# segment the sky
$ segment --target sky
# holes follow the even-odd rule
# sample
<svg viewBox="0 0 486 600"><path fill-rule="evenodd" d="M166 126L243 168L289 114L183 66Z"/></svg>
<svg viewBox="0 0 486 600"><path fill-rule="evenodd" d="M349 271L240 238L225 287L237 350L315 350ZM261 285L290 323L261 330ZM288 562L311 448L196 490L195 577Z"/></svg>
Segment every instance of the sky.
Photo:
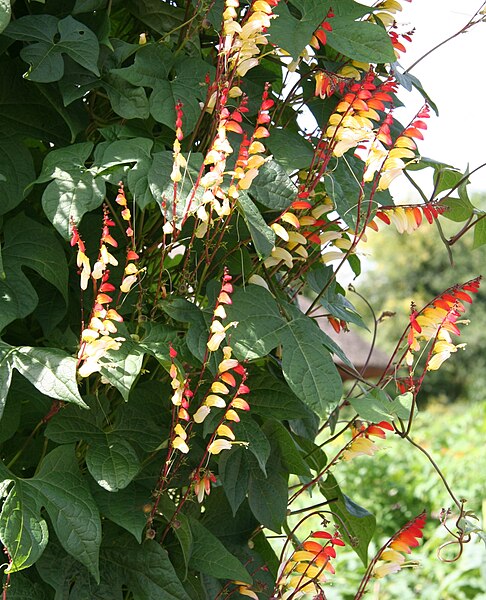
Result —
<svg viewBox="0 0 486 600"><path fill-rule="evenodd" d="M485 161L486 119L484 115L484 105L486 101L486 78L484 74L484 59L486 55L486 22L477 25L467 32L460 35L425 58L410 72L420 80L428 94L438 106L439 118L432 111L424 140L418 144L421 155L452 165L464 172L468 164L470 171ZM407 44L407 52L400 57L400 64L406 69L420 57L437 44L462 28L483 3L479 0L415 0L410 3L402 0L403 12L398 14L397 21L403 24L405 32L415 26L412 44ZM422 97L417 93L401 92L400 97L411 109L404 114L398 110L395 115L404 125L422 105ZM402 176L390 188L396 201L417 195ZM470 192L486 192L486 167L471 177ZM426 190L431 188L431 168L420 175L420 183Z"/></svg>

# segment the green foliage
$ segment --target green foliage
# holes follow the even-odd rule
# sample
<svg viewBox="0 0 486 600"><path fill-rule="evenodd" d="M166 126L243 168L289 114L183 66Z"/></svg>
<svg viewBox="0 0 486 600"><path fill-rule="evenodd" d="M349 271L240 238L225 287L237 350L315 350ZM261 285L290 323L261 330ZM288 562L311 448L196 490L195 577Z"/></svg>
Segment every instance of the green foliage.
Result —
<svg viewBox="0 0 486 600"><path fill-rule="evenodd" d="M359 275L361 242L378 211L400 215L386 187L390 157L406 158L410 169L432 167L435 196L418 209L426 216L446 206L457 240L474 227L473 246L485 244L484 215L467 196L467 174L414 154L414 127L425 128L419 119L408 130L393 122L375 174L363 153L380 149L399 82L425 91L414 76L403 74L392 80L396 55L383 14L354 0L240 3L145 0L0 1L0 442L0 540L5 550L2 600L153 600L216 600L226 597L272 600L320 596L338 552L353 551L358 561L348 578L366 590L376 561L369 554L381 534L395 535L404 521L382 522L369 512L384 508L369 494L374 473L355 486L349 461L359 454L373 454L386 436L399 440L414 417L422 379L411 371L405 335L393 355L394 376L369 382L346 355L345 344L326 333L323 321L341 331L349 326L373 329L336 279L345 264ZM478 280L449 290L448 318L458 324L455 301L477 292ZM407 479L401 517L414 518L418 502ZM308 105L316 126L302 126L299 107ZM343 385L341 369L357 378L351 390ZM434 347L443 325L425 339ZM289 54L296 79L289 84ZM303 294L314 297L305 312Z"/></svg>

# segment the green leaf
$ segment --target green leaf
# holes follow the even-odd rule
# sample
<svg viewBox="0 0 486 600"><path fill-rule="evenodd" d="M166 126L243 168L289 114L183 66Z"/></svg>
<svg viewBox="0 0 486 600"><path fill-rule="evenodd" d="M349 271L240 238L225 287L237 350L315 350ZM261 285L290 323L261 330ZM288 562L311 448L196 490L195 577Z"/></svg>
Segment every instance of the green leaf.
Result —
<svg viewBox="0 0 486 600"><path fill-rule="evenodd" d="M174 221L179 225L183 216L190 205L191 212L195 212L201 203L203 191L200 186L194 196L194 183L198 177L203 158L201 154L195 153L185 157L189 160L183 180L178 185L178 200L174 217L173 211L172 202L167 202L167 206L162 211L169 221ZM147 175L148 183L152 195L157 201L160 207L162 198L173 199L174 189L169 177L173 164L173 157L171 152L163 152L154 154L152 164Z"/></svg>
<svg viewBox="0 0 486 600"><path fill-rule="evenodd" d="M355 398L349 399L350 403L360 417L369 422L377 423L383 420L392 420L400 419L406 421L409 419L411 410L413 403L413 395L410 391L398 396L391 401L388 396L383 390L377 389L373 389L364 397Z"/></svg>
<svg viewBox="0 0 486 600"><path fill-rule="evenodd" d="M267 438L255 420L246 414L242 414L238 426L238 439L245 442L248 442L248 448L256 458L259 466L263 473L266 474L266 464L270 454L270 444Z"/></svg>
<svg viewBox="0 0 486 600"><path fill-rule="evenodd" d="M10 0L0 0L0 33L2 33L10 22L11 14L11 4Z"/></svg>
<svg viewBox="0 0 486 600"><path fill-rule="evenodd" d="M264 423L263 429L265 434L272 445L272 449L277 447L283 467L290 473L305 476L310 476L310 471L308 466L302 457L289 431L278 421L274 419L270 419Z"/></svg>
<svg viewBox="0 0 486 600"><path fill-rule="evenodd" d="M26 195L26 187L35 180L35 172L31 154L25 146L16 137L2 137L0 140L0 193L2 200L0 207L0 214L4 214L17 206L23 199Z"/></svg>
<svg viewBox="0 0 486 600"><path fill-rule="evenodd" d="M296 195L296 187L281 165L275 160L268 161L260 168L258 178L255 185L250 188L249 192L257 202L273 210L283 211L289 207Z"/></svg>
<svg viewBox="0 0 486 600"><path fill-rule="evenodd" d="M85 163L91 153L93 145L90 141L51 151L45 158L42 171L36 183L42 183L53 179L44 192L42 198L43 209L49 219L62 236L67 240L71 234L71 222L78 224L85 213L95 209L101 204L105 196L105 183L100 179L95 179L92 173L85 167Z"/></svg>
<svg viewBox="0 0 486 600"><path fill-rule="evenodd" d="M285 420L299 419L314 420L314 414L291 390L285 382L273 377L268 373L264 373L261 377L256 377L251 372L251 410L252 414L256 414L266 417L271 414L274 419Z"/></svg>
<svg viewBox="0 0 486 600"><path fill-rule="evenodd" d="M288 490L288 477L281 470L274 454L272 455L267 466L267 478L258 468L251 468L248 495L248 500L251 510L258 521L266 527L279 534L286 517L287 512Z"/></svg>
<svg viewBox="0 0 486 600"><path fill-rule="evenodd" d="M442 213L444 217L456 222L461 222L465 221L473 215L474 207L466 195L458 198L448 197L440 202L440 204L446 206L447 210Z"/></svg>
<svg viewBox="0 0 486 600"><path fill-rule="evenodd" d="M367 329L366 325L354 307L343 294L339 293L336 289L338 286L333 276L333 271L332 267L322 265L309 272L307 278L307 282L311 288L315 293L320 295L319 302L326 311L332 315L347 322L353 323L363 328ZM326 288L324 295L321 291Z"/></svg>
<svg viewBox="0 0 486 600"><path fill-rule="evenodd" d="M8 588L8 600L46 600L47 598L42 587L39 583L35 583L26 577L19 573L11 578Z"/></svg>
<svg viewBox="0 0 486 600"><path fill-rule="evenodd" d="M69 598L69 600L84 600L88 598L92 600L122 600L121 587L124 582L117 577L118 573L113 569L102 568L100 586L96 584L85 567L68 555L54 538L48 545L40 560L36 564L36 569L43 580L56 591L56 598ZM52 597L52 590L48 598Z"/></svg>
<svg viewBox="0 0 486 600"><path fill-rule="evenodd" d="M183 126L187 132L191 132L196 124L201 111L197 97L194 94L194 87L189 88L184 84L179 83L177 80L173 81L167 80L159 83L157 87L150 96L150 113L156 121L165 125L175 131L176 114L175 107L178 102L183 102ZM193 82L193 86L198 85L197 82Z"/></svg>
<svg viewBox="0 0 486 600"><path fill-rule="evenodd" d="M38 559L47 542L47 527L45 521L41 516L41 508L45 508L49 516L58 539L66 551L88 568L95 578L99 580L98 556L101 539L101 525L97 508L89 492L87 485L79 471L73 447L62 446L54 449L44 458L35 477L24 480L13 476L0 464L0 472L3 478L12 480L16 484L10 491L0 516L0 536L13 560L8 571L14 572L29 566Z"/></svg>
<svg viewBox="0 0 486 600"><path fill-rule="evenodd" d="M413 87L421 94L424 99L430 106L434 111L437 116L439 116L439 112L436 104L427 93L423 87L423 86L418 78L409 72L404 72L400 73L396 67L400 65L396 62L391 65L391 75L396 78L397 82L402 86L408 91L411 91Z"/></svg>
<svg viewBox="0 0 486 600"><path fill-rule="evenodd" d="M117 75L131 84L138 87L148 87L154 89L162 82L167 81L173 61L172 54L168 48L158 43L147 43L146 45L140 46L135 55L134 62L131 66L119 69L114 69L110 72Z"/></svg>
<svg viewBox="0 0 486 600"><path fill-rule="evenodd" d="M277 304L270 293L262 287L251 285L244 290L237 290L233 297L233 305L228 309L229 317L239 321L239 325L232 334L233 349L240 359L252 359L265 356L280 343L283 347L282 354L282 372L288 384L294 393L317 414L323 416L329 407L334 405L339 401L342 391L342 382L328 349L324 347L322 335L314 321L290 305L285 305L284 309L288 315L288 321L282 317Z"/></svg>
<svg viewBox="0 0 486 600"><path fill-rule="evenodd" d="M88 408L79 394L76 381L76 360L61 350L55 349L24 347L13 347L0 341L0 390L1 394L0 403L0 418L3 411L4 404L11 381L12 373L14 368L27 379L43 394L51 398L67 402L71 402L84 408Z"/></svg>
<svg viewBox="0 0 486 600"><path fill-rule="evenodd" d="M72 142L72 132L63 118L48 99L41 93L36 85L23 79L21 73L22 64L18 61L8 60L4 57L0 64L2 75L0 79L0 130L5 137L18 136L36 139L61 145L65 145Z"/></svg>
<svg viewBox="0 0 486 600"><path fill-rule="evenodd" d="M10 490L3 504L0 516L0 539L8 550L11 561L5 572L12 573L29 567L36 562L41 555L48 542L48 530L46 521L40 517L35 495L29 487L25 489L12 478L5 479L3 484L16 483ZM0 469L0 477L8 477L2 465Z"/></svg>
<svg viewBox="0 0 486 600"><path fill-rule="evenodd" d="M14 348L0 341L0 420L2 417L9 388L11 383L14 365Z"/></svg>
<svg viewBox="0 0 486 600"><path fill-rule="evenodd" d="M332 18L332 31L326 32L327 36L327 44L336 51L356 61L376 63L390 63L395 62L396 58L390 39L385 29L378 25L365 21L354 21L349 18L339 17Z"/></svg>
<svg viewBox="0 0 486 600"><path fill-rule="evenodd" d="M314 155L314 150L311 144L307 141L299 134L285 129L280 129L272 128L271 136L265 142L271 152L280 165L284 167L287 172L291 172L300 169L307 168L312 162ZM285 5L282 2L281 6Z"/></svg>
<svg viewBox="0 0 486 600"><path fill-rule="evenodd" d="M126 81L114 73L110 72L103 77L102 84L109 98L113 111L121 117L125 119L147 119L149 115L149 103L145 92L143 88L129 85Z"/></svg>
<svg viewBox="0 0 486 600"><path fill-rule="evenodd" d="M241 562L228 551L215 535L214 535L201 523L195 519L190 518L190 524L193 535L193 548L190 563L191 568L193 569L220 579L236 580L251 584L252 579Z"/></svg>
<svg viewBox="0 0 486 600"><path fill-rule="evenodd" d="M271 24L269 31L270 35L270 42L287 51L296 61L304 49L309 43L314 32L324 20L331 6L331 2L327 0L300 0L296 5L300 11L301 19L294 17L285 2L279 3L274 12L278 16Z"/></svg>
<svg viewBox="0 0 486 600"><path fill-rule="evenodd" d="M99 443L89 447L86 456L86 464L91 475L100 486L108 491L113 492L123 489L129 484L138 473L140 469L140 463L137 454L129 442L115 435L107 434L104 443Z"/></svg>
<svg viewBox="0 0 486 600"><path fill-rule="evenodd" d="M101 176L115 185L117 185L120 178L128 165L133 166L137 163L151 158L151 150L153 146L153 140L142 137L137 137L127 140L119 140L112 142L101 143L97 145L94 157L94 163L98 176Z"/></svg>
<svg viewBox="0 0 486 600"><path fill-rule="evenodd" d="M165 494L160 499L158 511L164 516L168 523L172 523L172 531L180 545L181 550L184 563L184 578L187 577L189 562L192 553L193 543L193 536L189 519L184 513L180 512L177 515L176 519L173 520L177 507L175 503Z"/></svg>
<svg viewBox="0 0 486 600"><path fill-rule="evenodd" d="M59 290L63 298L67 303L67 282L68 272L65 254L56 237L52 231L22 214L18 214L7 222L4 229L5 239L2 254L5 278L0 279L0 330L16 319L26 317L37 307L38 297L28 278L23 272L24 266L32 269Z"/></svg>
<svg viewBox="0 0 486 600"><path fill-rule="evenodd" d="M157 542L148 539L141 545L136 544L131 536L121 534L117 531L103 547L101 555L101 567L104 574L111 573L116 579L116 584L121 593L123 583L132 593L134 600L153 600L157 598L165 600L190 600L175 572L167 553Z"/></svg>
<svg viewBox="0 0 486 600"><path fill-rule="evenodd" d="M247 458L247 450L241 447L235 446L230 451L222 453L218 463L219 469L219 475L221 479L226 496L233 512L233 517L244 500L246 496L248 488L250 472L250 468Z"/></svg>
<svg viewBox="0 0 486 600"><path fill-rule="evenodd" d="M51 15L29 15L20 18L10 24L4 34L13 39L32 42L21 50L20 54L23 60L31 65L25 77L33 81L45 83L57 81L63 77L64 71L64 65L63 54L67 54L70 58L99 77L97 64L99 53L99 45L97 37L88 27L69 16L61 20Z"/></svg>
<svg viewBox="0 0 486 600"><path fill-rule="evenodd" d="M474 228L474 234L473 249L475 249L485 244L486 244L486 218L483 218L485 213L482 213L476 224Z"/></svg>
<svg viewBox="0 0 486 600"><path fill-rule="evenodd" d="M127 3L128 10L140 21L161 35L163 35L177 27L184 21L184 10L162 3L157 0L129 0Z"/></svg>
<svg viewBox="0 0 486 600"><path fill-rule="evenodd" d="M262 260L269 257L275 245L275 233L266 223L255 204L251 200L247 194L240 193L238 200L238 207L250 232L255 248L260 259Z"/></svg>
<svg viewBox="0 0 486 600"><path fill-rule="evenodd" d="M320 416L324 416L329 408L335 406L342 396L342 381L330 353L322 344L318 328L314 321L303 316L289 323L283 340L282 369L285 379L295 394Z"/></svg>
<svg viewBox="0 0 486 600"><path fill-rule="evenodd" d="M366 568L368 561L368 546L376 527L376 520L373 515L355 503L348 497L342 493L336 480L332 474L328 474L326 480L319 482L319 489L330 502L330 508L336 515L335 522L340 528L341 533L346 543L350 544L361 560Z"/></svg>
<svg viewBox="0 0 486 600"><path fill-rule="evenodd" d="M355 228L357 223L357 209L359 205L358 201L362 192L361 184L362 172L362 162L354 156L348 154L337 160L338 161L331 167L332 177L326 178L324 182L326 190L335 205L337 210L344 220L351 228ZM361 218L364 218L370 208L369 204L372 191L372 184L368 182L365 186L365 196L360 204ZM373 209L376 204L393 204L391 196L388 190L373 192Z"/></svg>
<svg viewBox="0 0 486 600"><path fill-rule="evenodd" d="M142 541L142 535L146 525L147 517L143 510L144 507L150 499L150 493L133 483L114 494L103 489L93 483L90 488L93 497L102 515L103 516L131 533L140 544Z"/></svg>
<svg viewBox="0 0 486 600"><path fill-rule="evenodd" d="M440 169L436 169L434 173L434 193L436 197L440 192L454 188L459 182L463 177L462 173L456 169L446 168L442 168Z"/></svg>

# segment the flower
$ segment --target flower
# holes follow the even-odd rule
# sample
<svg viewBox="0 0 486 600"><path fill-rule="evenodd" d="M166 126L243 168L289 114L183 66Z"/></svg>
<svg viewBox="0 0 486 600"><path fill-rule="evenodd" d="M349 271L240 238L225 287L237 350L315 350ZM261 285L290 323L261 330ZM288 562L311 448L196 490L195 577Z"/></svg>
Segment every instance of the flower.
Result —
<svg viewBox="0 0 486 600"><path fill-rule="evenodd" d="M362 425L360 429L353 427L352 429L353 437L342 453L342 458L345 460L351 460L357 456L364 455L373 456L380 448L369 438L375 436L383 439L386 438L386 431L395 431L392 425L385 421L382 421L377 424Z"/></svg>

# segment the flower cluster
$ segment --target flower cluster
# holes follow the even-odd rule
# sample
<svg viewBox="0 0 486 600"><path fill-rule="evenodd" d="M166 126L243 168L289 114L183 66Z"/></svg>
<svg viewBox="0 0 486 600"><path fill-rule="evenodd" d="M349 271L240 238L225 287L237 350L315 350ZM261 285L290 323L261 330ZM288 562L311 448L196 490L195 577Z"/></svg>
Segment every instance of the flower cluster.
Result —
<svg viewBox="0 0 486 600"><path fill-rule="evenodd" d="M171 348L170 353L171 361L170 374L173 393L171 400L178 410L171 446L185 454L189 452L188 435L194 424L202 424L214 408L225 410L208 444L207 450L208 454L219 454L222 450L229 449L236 440L230 424L241 421L237 410L249 411L249 403L243 397L251 391L246 384L247 371L232 355L232 348L227 345L222 348L223 357L218 366L217 374L192 417L189 413L189 405L195 393L189 388L189 380L182 369L176 362L177 352ZM210 329L210 337L207 343L207 353L216 352L225 340L227 329L238 324L233 321L224 327L222 320L226 318L225 306L231 304L231 295L233 288L231 283L232 277L225 267L220 291L218 295ZM190 422L185 428L179 420Z"/></svg>
<svg viewBox="0 0 486 600"><path fill-rule="evenodd" d="M427 129L427 125L423 119L429 118L430 109L426 104L418 113L411 123L397 138L393 144L390 134L391 114L388 115L370 147L366 161L366 167L363 178L365 182L372 181L377 173L379 174L378 190L385 190L396 177L400 175L407 165L403 158L416 159L416 144L414 139L423 139L422 130ZM388 150L385 145L391 146Z"/></svg>
<svg viewBox="0 0 486 600"><path fill-rule="evenodd" d="M383 207L375 213L377 218L386 224L393 224L399 233L412 233L422 225L424 216L429 225L433 223L435 219L446 210L445 206L434 203L428 203L423 205L403 206L395 206ZM372 220L366 224L367 226L378 232L378 224L376 220Z"/></svg>
<svg viewBox="0 0 486 600"><path fill-rule="evenodd" d="M414 354L420 351L422 342L433 342L427 358L427 370L437 370L450 355L466 345L464 344L456 345L452 343L451 334L460 335L458 324L465 322L459 318L466 311L463 302L472 303L472 298L469 293L476 293L480 285L480 278L478 277L462 285L458 285L448 289L418 313L413 305L410 317L410 327L408 337L408 350L405 357L407 365L411 368L414 361Z"/></svg>
<svg viewBox="0 0 486 600"><path fill-rule="evenodd" d="M343 229L339 221L329 221L322 217L328 212L332 211L333 205L327 196L315 206L309 201L310 197L309 193L302 191L288 209L271 226L277 237L279 245L275 246L270 256L263 262L268 269L283 264L289 269L293 268L295 262L308 260L310 251L319 251L321 261L325 264L344 257L343 252L352 251L353 243L349 236L350 232Z"/></svg>
<svg viewBox="0 0 486 600"><path fill-rule="evenodd" d="M116 201L122 208L121 215L123 220L127 222L127 228L125 232L128 238L132 240L132 249L127 249L126 262L124 273L124 277L120 286L120 291L123 293L128 293L136 282L138 281L140 274L144 269L140 269L137 265L137 261L139 260L139 256L134 248L133 238L134 232L131 221L131 212L127 205L127 200L124 191L123 185L120 181Z"/></svg>
<svg viewBox="0 0 486 600"><path fill-rule="evenodd" d="M419 546L419 541L423 536L423 529L426 522L426 513L424 512L417 517L405 525L398 533L394 535L386 545L380 552L375 559L372 572L372 576L376 578L381 578L389 574L395 573L408 566L416 566L413 564L407 563L405 554L411 554L411 548Z"/></svg>
<svg viewBox="0 0 486 600"><path fill-rule="evenodd" d="M342 458L347 461L359 456L364 455L373 456L377 452L379 448L370 438L377 437L382 439L386 439L386 431L393 432L394 430L393 426L389 423L385 421L382 421L377 424L371 424L367 425L363 424L358 428L353 426L351 430L353 436L351 441L346 446L342 454Z"/></svg>
<svg viewBox="0 0 486 600"><path fill-rule="evenodd" d="M332 96L337 90L342 94L344 93L344 89L347 83L347 79L336 74L320 70L315 73L315 96L318 96L322 99Z"/></svg>
<svg viewBox="0 0 486 600"><path fill-rule="evenodd" d="M241 24L237 22L238 16L239 0L226 0L223 15L223 48L222 52L227 58L230 68L235 71L238 76L243 77L252 68L258 65L259 61L258 57L261 51L260 47L268 43L265 33L275 15L273 15L273 8L277 5L279 0L256 0L252 3Z"/></svg>
<svg viewBox="0 0 486 600"><path fill-rule="evenodd" d="M370 70L361 82L357 82L350 85L349 90L344 96L329 119L327 128L325 132L334 156L340 157L348 150L375 138L374 123L381 122L381 117L376 110L385 110L385 103L392 103L392 98L391 94L396 90L396 84L392 78L378 85L374 83L375 73Z"/></svg>
<svg viewBox="0 0 486 600"><path fill-rule="evenodd" d="M72 229L71 246L78 245L77 265L80 269L81 289L86 290L90 278L93 283L95 298L88 324L82 331L80 349L78 353L78 372L81 377L86 377L95 372L99 372L101 368L100 359L110 350L117 350L124 338L116 338L110 337L118 331L115 322L122 322L123 318L114 308L110 308L113 299L109 294L117 289L109 280L110 274L109 265L117 266L118 260L108 251L108 246L117 248L118 244L109 231L115 224L110 218L106 206L104 208L102 232L97 260L91 269L89 259L85 253L85 245L79 234L78 228L74 224L70 225Z"/></svg>
<svg viewBox="0 0 486 600"><path fill-rule="evenodd" d="M283 568L277 582L277 586L279 593L278 597L284 599L301 597L307 594L316 594L320 592L322 584L328 581L327 577L329 573L334 574L335 570L330 560L336 557L336 546L341 547L345 545L337 532L333 535L325 531L315 531L295 550L287 561L283 564Z"/></svg>
<svg viewBox="0 0 486 600"><path fill-rule="evenodd" d="M176 136L173 145L173 166L170 178L176 185L182 178L181 168L184 169L188 163L181 152L181 142L183 138L182 123L183 112L182 109L183 106L181 102L177 102L175 107L176 115Z"/></svg>

